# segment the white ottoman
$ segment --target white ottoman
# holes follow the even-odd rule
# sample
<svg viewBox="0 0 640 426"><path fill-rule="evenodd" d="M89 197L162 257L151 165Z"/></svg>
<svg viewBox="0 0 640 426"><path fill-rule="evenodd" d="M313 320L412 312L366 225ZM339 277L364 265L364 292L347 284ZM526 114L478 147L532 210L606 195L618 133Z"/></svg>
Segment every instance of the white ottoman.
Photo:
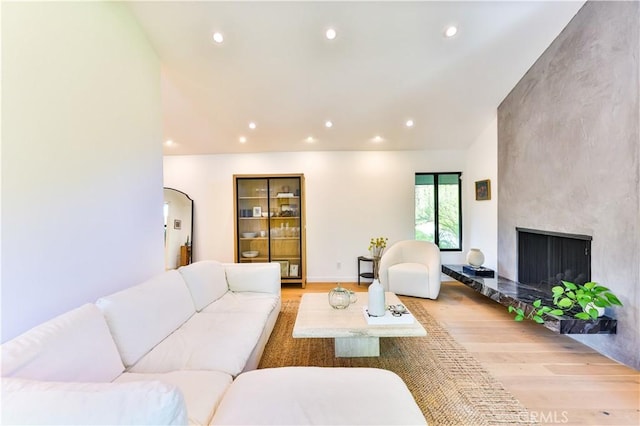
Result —
<svg viewBox="0 0 640 426"><path fill-rule="evenodd" d="M427 424L423 414L402 379L394 373L387 370L368 368L283 367L250 371L239 375L227 391L214 416L211 424L230 425L400 425Z"/></svg>
<svg viewBox="0 0 640 426"><path fill-rule="evenodd" d="M389 291L399 295L405 295L426 298L430 297L429 286L429 271L426 265L419 263L400 263L389 267L388 272Z"/></svg>

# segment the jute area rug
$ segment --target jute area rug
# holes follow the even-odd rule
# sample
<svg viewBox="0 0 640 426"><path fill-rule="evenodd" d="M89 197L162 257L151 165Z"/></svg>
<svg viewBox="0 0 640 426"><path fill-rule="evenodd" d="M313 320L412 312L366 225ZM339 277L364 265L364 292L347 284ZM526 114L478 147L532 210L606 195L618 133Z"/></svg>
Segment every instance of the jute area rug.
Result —
<svg viewBox="0 0 640 426"><path fill-rule="evenodd" d="M454 340L451 336L424 308L419 302L406 297L401 299L427 331L427 336L404 338L380 338L381 357L335 358L333 339L292 339L292 333L299 301L285 301L272 334L265 349L259 368L290 366L351 367L364 367L381 368L395 372L404 380L430 425L497 425L530 424L530 417L524 407L489 374L469 352Z"/></svg>

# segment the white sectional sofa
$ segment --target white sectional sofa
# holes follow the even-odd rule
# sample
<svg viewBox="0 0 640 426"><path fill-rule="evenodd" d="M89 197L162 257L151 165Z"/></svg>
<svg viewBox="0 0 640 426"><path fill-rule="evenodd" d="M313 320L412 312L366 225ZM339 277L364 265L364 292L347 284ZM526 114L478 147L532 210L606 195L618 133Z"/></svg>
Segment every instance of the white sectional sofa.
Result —
<svg viewBox="0 0 640 426"><path fill-rule="evenodd" d="M356 423L363 416L351 410L307 418L299 413L313 413L309 405L338 405L342 402L332 387L338 386L350 393L359 389L361 399L374 401L368 418L388 424L424 423L424 418L402 381L392 373L371 369L321 369L291 368L259 370L241 374L257 367L280 310L280 270L278 264L223 264L212 261L204 261L161 274L141 284L101 298L94 304L87 304L51 320L2 345L2 411L1 424L192 424L325 423L329 420L339 424ZM396 399L381 405L377 392L391 389L398 390ZM315 401L305 400L295 388L314 388ZM285 396L287 405L298 409L289 413L276 403ZM216 411L224 401L223 412ZM235 377L244 378L236 384Z"/></svg>

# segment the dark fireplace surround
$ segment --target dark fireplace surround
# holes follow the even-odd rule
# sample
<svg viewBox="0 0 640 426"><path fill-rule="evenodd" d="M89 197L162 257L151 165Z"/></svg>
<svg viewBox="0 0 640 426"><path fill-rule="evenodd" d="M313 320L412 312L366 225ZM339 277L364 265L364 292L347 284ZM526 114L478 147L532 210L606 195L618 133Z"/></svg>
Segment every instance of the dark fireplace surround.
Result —
<svg viewBox="0 0 640 426"><path fill-rule="evenodd" d="M592 237L587 235L569 234L549 231L529 229L516 227L518 252L517 251L518 276L517 281L528 286L539 287L542 292L550 295L552 286L561 285L561 281L568 281L577 284L583 284L591 280L591 245Z"/></svg>

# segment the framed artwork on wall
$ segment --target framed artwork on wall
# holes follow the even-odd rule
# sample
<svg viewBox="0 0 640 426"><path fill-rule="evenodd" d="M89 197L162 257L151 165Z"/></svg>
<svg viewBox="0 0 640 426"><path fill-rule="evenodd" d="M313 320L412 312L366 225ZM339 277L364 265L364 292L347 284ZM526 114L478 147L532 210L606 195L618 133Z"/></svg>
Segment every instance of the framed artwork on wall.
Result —
<svg viewBox="0 0 640 426"><path fill-rule="evenodd" d="M179 230L181 230L181 220L179 219L174 219L174 229Z"/></svg>
<svg viewBox="0 0 640 426"><path fill-rule="evenodd" d="M491 200L491 194L490 179L485 180L477 181L475 183L475 188L476 200L480 201L485 200Z"/></svg>

